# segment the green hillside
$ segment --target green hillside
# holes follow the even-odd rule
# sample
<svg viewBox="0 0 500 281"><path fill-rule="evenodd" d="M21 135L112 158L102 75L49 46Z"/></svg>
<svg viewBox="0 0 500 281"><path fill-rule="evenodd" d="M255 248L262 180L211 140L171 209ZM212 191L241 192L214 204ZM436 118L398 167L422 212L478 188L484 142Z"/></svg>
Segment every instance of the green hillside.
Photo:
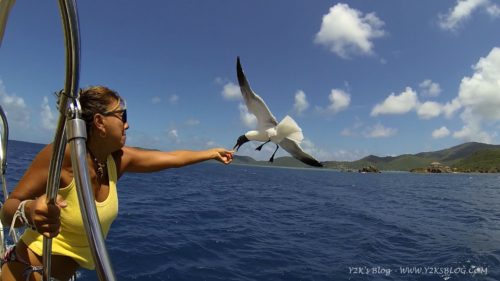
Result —
<svg viewBox="0 0 500 281"><path fill-rule="evenodd" d="M450 148L432 152L424 152L416 154L406 154L394 157L379 157L371 155L353 162L343 164L352 169L358 169L372 164L382 170L389 170L408 171L414 169L427 167L433 162L439 162L444 165L452 167L466 167L472 169L476 166L486 170L486 167L497 167L494 165L500 165L500 158L496 158L492 151L500 150L500 146L473 142L469 142L456 146ZM480 156L470 157L478 152ZM478 166L477 161L481 161L481 165ZM333 165L329 163L328 166ZM461 164L458 166L459 161Z"/></svg>
<svg viewBox="0 0 500 281"><path fill-rule="evenodd" d="M467 171L490 172L500 172L500 148L492 148L490 149L486 149L475 152L463 159L457 162L454 166L456 168L460 171Z"/></svg>
<svg viewBox="0 0 500 281"><path fill-rule="evenodd" d="M474 142L469 142L443 150L432 152L426 152L415 154L420 157L427 158L434 158L438 160L444 164L451 165L461 160L478 151L488 149L500 147L500 146Z"/></svg>
<svg viewBox="0 0 500 281"><path fill-rule="evenodd" d="M413 169L421 169L427 167L434 162L438 162L444 165L463 171L473 172L492 171L497 168L500 172L500 145L495 145L473 142L469 142L446 149L432 152L425 152L414 154L408 154L392 157L393 156L382 157L371 155L355 161L350 162L344 161L327 161L323 162L325 168L344 170L357 170L371 165L376 167L381 170L409 171ZM236 156L234 163L269 166L302 167L309 167L292 157L282 157L275 159L274 163L270 163L266 161L257 161L249 157Z"/></svg>
<svg viewBox="0 0 500 281"><path fill-rule="evenodd" d="M356 161L350 162L341 162L329 161L325 162L325 166L331 168L337 168L352 169L357 170L371 165L376 167L382 170L389 170L408 171L414 168L426 166L435 161L433 158L429 158L419 157L415 155L402 155L395 157L385 157L369 156Z"/></svg>
<svg viewBox="0 0 500 281"><path fill-rule="evenodd" d="M252 158L248 156L244 156L234 155L233 159L233 163L238 164L255 164L257 161Z"/></svg>
<svg viewBox="0 0 500 281"><path fill-rule="evenodd" d="M292 167L303 168L312 167L307 165L292 157L279 157L274 159L274 162L264 161L258 161L248 156L243 156L235 155L233 159L233 163L235 164L252 165L264 166L285 167Z"/></svg>

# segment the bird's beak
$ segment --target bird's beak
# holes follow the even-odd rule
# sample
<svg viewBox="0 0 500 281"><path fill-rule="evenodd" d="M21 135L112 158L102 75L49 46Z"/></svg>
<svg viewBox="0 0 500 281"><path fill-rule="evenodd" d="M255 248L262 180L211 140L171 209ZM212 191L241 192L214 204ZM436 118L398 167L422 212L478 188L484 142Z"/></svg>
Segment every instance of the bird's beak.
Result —
<svg viewBox="0 0 500 281"><path fill-rule="evenodd" d="M237 142L233 148L233 151L238 151L238 150L241 145L240 146Z"/></svg>
<svg viewBox="0 0 500 281"><path fill-rule="evenodd" d="M242 145L250 140L244 135L242 135L238 138L237 142L233 148L233 150L238 151L238 150L241 146Z"/></svg>

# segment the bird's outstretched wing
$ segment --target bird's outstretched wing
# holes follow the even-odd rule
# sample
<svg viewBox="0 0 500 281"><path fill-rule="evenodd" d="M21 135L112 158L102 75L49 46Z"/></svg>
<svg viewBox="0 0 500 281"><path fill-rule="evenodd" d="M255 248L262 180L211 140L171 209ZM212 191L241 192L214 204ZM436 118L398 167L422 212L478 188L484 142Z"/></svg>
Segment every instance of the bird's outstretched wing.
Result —
<svg viewBox="0 0 500 281"><path fill-rule="evenodd" d="M243 97L246 105L249 112L256 116L258 123L258 128L268 128L276 126L278 123L276 119L271 112L261 97L256 94L251 88L244 74L240 61L239 56L237 59L237 74L238 80Z"/></svg>
<svg viewBox="0 0 500 281"><path fill-rule="evenodd" d="M299 144L292 140L288 138L285 138L279 143L280 147L287 151L289 153L295 158L308 165L318 167L324 167L321 163L305 152L302 149L299 145Z"/></svg>

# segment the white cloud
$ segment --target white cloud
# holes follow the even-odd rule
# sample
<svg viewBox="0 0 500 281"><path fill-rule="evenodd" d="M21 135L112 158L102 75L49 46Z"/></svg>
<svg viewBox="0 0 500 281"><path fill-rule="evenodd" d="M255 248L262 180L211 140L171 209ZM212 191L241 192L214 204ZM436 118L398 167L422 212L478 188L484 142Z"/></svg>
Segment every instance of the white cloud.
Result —
<svg viewBox="0 0 500 281"><path fill-rule="evenodd" d="M456 111L462 110L460 117L464 126L459 130L452 133L453 137L466 141L475 141L488 143L492 143L497 135L496 131L485 131L484 125L494 125L500 122L500 81L500 47L494 47L486 57L482 57L473 67L474 73L469 77L464 77L461 81L458 96L444 105L436 102L429 101L420 103L415 93L409 88L403 93L397 96L392 94L382 103L375 106L370 114L375 117L379 114L403 114L415 109L419 117L423 119L428 119L436 117L441 114L450 119ZM439 131L434 131L433 136L443 134L444 130ZM341 134L346 135L352 135L352 131L346 130ZM431 85L431 82L427 82L423 85Z"/></svg>
<svg viewBox="0 0 500 281"><path fill-rule="evenodd" d="M395 129L386 127L379 123L376 124L376 125L372 127L367 129L363 135L367 138L381 138L394 136L397 132L397 130Z"/></svg>
<svg viewBox="0 0 500 281"><path fill-rule="evenodd" d="M495 17L500 16L500 9L498 5L494 4L489 0L457 0L456 5L448 11L448 13L444 15L439 15L439 25L442 29L447 30L456 31L460 25L462 25L467 19L471 17L472 13L476 10L480 9L484 9L490 16Z"/></svg>
<svg viewBox="0 0 500 281"><path fill-rule="evenodd" d="M156 97L151 98L151 103L153 104L157 104L161 103L162 99L160 97L154 96Z"/></svg>
<svg viewBox="0 0 500 281"><path fill-rule="evenodd" d="M453 133L453 137L465 141L474 141L486 143L493 143L494 133L493 135L487 132L482 129L482 121L483 121L481 117L473 114L470 108L466 108L460 116L464 124L461 130L457 131Z"/></svg>
<svg viewBox="0 0 500 281"><path fill-rule="evenodd" d="M355 150L350 150L340 149L333 152L333 158L337 161L353 161L358 160L364 157L369 154L367 150L362 151L357 149ZM332 160L330 157L328 160Z"/></svg>
<svg viewBox="0 0 500 281"><path fill-rule="evenodd" d="M28 128L30 121L30 113L28 108L23 98L19 97L15 95L9 95L6 91L2 80L0 80L0 103L4 110L8 120L10 126L14 126L24 128Z"/></svg>
<svg viewBox="0 0 500 281"><path fill-rule="evenodd" d="M440 127L442 128L437 129L432 132L432 137L435 138L441 138L446 137L450 135L450 131L444 126Z"/></svg>
<svg viewBox="0 0 500 281"><path fill-rule="evenodd" d="M354 123L351 127L347 128L345 128L341 131L340 135L346 137L357 137L359 134L360 129L364 126L364 124L360 119L356 117L356 119Z"/></svg>
<svg viewBox="0 0 500 281"><path fill-rule="evenodd" d="M200 124L200 121L196 119L192 118L187 120L186 120L185 124L188 126L196 126Z"/></svg>
<svg viewBox="0 0 500 281"><path fill-rule="evenodd" d="M329 13L323 16L321 26L319 31L315 37L314 42L325 46L334 53L343 58L347 58L352 54L373 54L373 39L384 36L385 32L382 28L385 23L373 13L369 13L365 15L361 12L355 9L350 8L347 4L339 3L330 8Z"/></svg>
<svg viewBox="0 0 500 281"><path fill-rule="evenodd" d="M462 121L463 119L464 124L461 130L453 133L453 137L465 141L474 141L486 143L493 143L493 136L487 132L483 131L481 123L481 117L473 114L469 108L466 108L461 115Z"/></svg>
<svg viewBox="0 0 500 281"><path fill-rule="evenodd" d="M476 71L471 77L464 77L461 82L459 90L459 100L462 106L470 109L471 114L479 116L484 119L498 121L500 120L500 91L500 48L493 48L486 58L481 58L477 64L472 68Z"/></svg>
<svg viewBox="0 0 500 281"><path fill-rule="evenodd" d="M480 58L477 64L473 68L475 72L471 77L464 77L460 84L458 97L452 101L464 108L460 116L464 124L460 131L454 132L453 137L468 141L477 141L489 143L493 141L495 134L489 133L483 130L483 125L485 122L494 124L500 122L500 112L498 109L500 105L500 48L494 47L486 57Z"/></svg>
<svg viewBox="0 0 500 281"><path fill-rule="evenodd" d="M331 160L333 155L329 152L316 146L310 139L305 138L302 142L301 146L305 152L309 154L319 161Z"/></svg>
<svg viewBox="0 0 500 281"><path fill-rule="evenodd" d="M167 135L171 142L176 143L180 143L180 139L179 137L178 130L176 129L172 129L168 131Z"/></svg>
<svg viewBox="0 0 500 281"><path fill-rule="evenodd" d="M442 91L439 84L429 79L427 79L420 83L419 85L421 89L421 92L423 96L434 97L438 97L441 92Z"/></svg>
<svg viewBox="0 0 500 281"><path fill-rule="evenodd" d="M427 101L422 104L417 105L417 112L418 116L422 119L430 119L436 117L440 115L442 111L442 105L436 102L431 101Z"/></svg>
<svg viewBox="0 0 500 281"><path fill-rule="evenodd" d="M169 96L169 103L172 104L177 104L177 103L179 100L179 96L175 94L173 94Z"/></svg>
<svg viewBox="0 0 500 281"><path fill-rule="evenodd" d="M225 79L224 79L220 77L216 77L214 80L214 83L220 85L224 84Z"/></svg>
<svg viewBox="0 0 500 281"><path fill-rule="evenodd" d="M372 110L371 115L376 116L380 114L403 114L408 112L416 108L418 101L416 92L409 87L407 87L404 92L397 96L393 93L388 97L386 98L384 102L376 105Z"/></svg>
<svg viewBox="0 0 500 281"><path fill-rule="evenodd" d="M333 113L337 113L341 111L346 109L349 105L351 100L351 98L349 94L341 90L337 89L332 89L330 95L329 94L329 99L331 103L328 108L329 111Z"/></svg>
<svg viewBox="0 0 500 281"><path fill-rule="evenodd" d="M43 99L41 106L41 110L40 115L42 124L42 128L48 130L52 131L56 128L56 124L57 122L56 117L49 106L48 99L45 95Z"/></svg>
<svg viewBox="0 0 500 281"><path fill-rule="evenodd" d="M242 95L239 86L231 82L225 84L221 93L223 97L227 100L237 100L242 99Z"/></svg>
<svg viewBox="0 0 500 281"><path fill-rule="evenodd" d="M247 108L244 104L240 103L239 106L240 116L241 120L245 126L251 128L255 128L257 124L257 120L254 114L249 113Z"/></svg>
<svg viewBox="0 0 500 281"><path fill-rule="evenodd" d="M500 6L492 4L487 7L486 10L489 15L493 17L500 17Z"/></svg>
<svg viewBox="0 0 500 281"><path fill-rule="evenodd" d="M377 116L380 114L404 114L414 110L415 110L420 119L429 119L437 117L443 114L448 118L452 117L454 113L462 107L460 100L456 99L443 105L443 104L437 102L431 101L420 102L416 92L409 87L406 87L405 91L397 95L393 93L388 96L383 102L375 105L371 112L371 116ZM435 83L430 80L424 80L419 86L424 89L425 94L429 96L438 94L440 90L439 84Z"/></svg>
<svg viewBox="0 0 500 281"><path fill-rule="evenodd" d="M357 134L350 128L345 128L341 131L340 135L345 137L349 137L354 136Z"/></svg>
<svg viewBox="0 0 500 281"><path fill-rule="evenodd" d="M443 107L442 105L442 110L444 114L447 118L451 118L455 112L461 108L462 106L458 98L456 98L451 101L452 102L447 102Z"/></svg>
<svg viewBox="0 0 500 281"><path fill-rule="evenodd" d="M295 98L294 109L299 115L303 113L309 106L309 103L307 102L306 95L302 90L300 90L295 93Z"/></svg>

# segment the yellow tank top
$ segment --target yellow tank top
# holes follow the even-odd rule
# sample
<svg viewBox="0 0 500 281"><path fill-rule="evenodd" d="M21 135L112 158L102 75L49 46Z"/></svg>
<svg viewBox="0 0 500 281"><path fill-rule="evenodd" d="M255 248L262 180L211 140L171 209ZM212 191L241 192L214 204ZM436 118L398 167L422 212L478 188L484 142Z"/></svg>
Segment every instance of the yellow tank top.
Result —
<svg viewBox="0 0 500 281"><path fill-rule="evenodd" d="M91 270L95 268L84 228L77 195L75 180L73 179L71 183L64 188L60 189L58 193L66 200L67 204L66 208L61 208L61 230L58 236L52 238L52 255L64 255L72 258L82 267ZM111 225L118 213L118 200L116 188L117 177L116 166L112 156L110 155L107 160L107 168L109 180L109 193L107 198L101 202L95 202L104 237L106 237ZM40 256L43 254L43 236L37 232L28 228L21 237L22 241L35 253Z"/></svg>

